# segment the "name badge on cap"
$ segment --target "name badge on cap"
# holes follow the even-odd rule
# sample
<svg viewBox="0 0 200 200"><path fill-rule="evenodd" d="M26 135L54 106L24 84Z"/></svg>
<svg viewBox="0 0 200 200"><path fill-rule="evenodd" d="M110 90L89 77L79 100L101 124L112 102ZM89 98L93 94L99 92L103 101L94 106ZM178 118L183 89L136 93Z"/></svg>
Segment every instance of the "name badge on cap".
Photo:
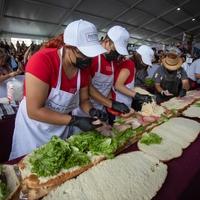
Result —
<svg viewBox="0 0 200 200"><path fill-rule="evenodd" d="M87 33L86 36L88 42L97 41L98 41L98 35L95 33Z"/></svg>

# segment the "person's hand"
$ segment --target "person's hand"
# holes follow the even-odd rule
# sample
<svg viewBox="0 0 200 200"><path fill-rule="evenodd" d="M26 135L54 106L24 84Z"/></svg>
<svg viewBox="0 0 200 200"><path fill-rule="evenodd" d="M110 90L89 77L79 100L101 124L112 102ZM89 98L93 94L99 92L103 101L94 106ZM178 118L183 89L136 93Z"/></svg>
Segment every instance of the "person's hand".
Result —
<svg viewBox="0 0 200 200"><path fill-rule="evenodd" d="M161 93L162 97L163 96L169 97L174 95L167 90L162 90Z"/></svg>
<svg viewBox="0 0 200 200"><path fill-rule="evenodd" d="M15 77L17 74L17 72L15 71L10 73L9 74L10 77Z"/></svg>
<svg viewBox="0 0 200 200"><path fill-rule="evenodd" d="M145 95L137 93L136 93L134 97L133 97L135 101L137 101L141 103L151 103L152 101L152 97L149 95Z"/></svg>
<svg viewBox="0 0 200 200"><path fill-rule="evenodd" d="M23 72L22 65L20 65L17 70L16 72L18 76L20 74Z"/></svg>
<svg viewBox="0 0 200 200"><path fill-rule="evenodd" d="M126 105L123 103L116 101L112 101L112 109L117 111L121 113L129 113L130 111L130 110L127 105Z"/></svg>
<svg viewBox="0 0 200 200"><path fill-rule="evenodd" d="M69 124L70 125L76 126L82 130L83 131L89 131L99 127L99 123L98 125L93 124L94 121L96 121L96 119L88 117L82 117L76 116L72 116L72 118Z"/></svg>
<svg viewBox="0 0 200 200"><path fill-rule="evenodd" d="M184 89L182 88L179 93L179 97L184 97L186 94L186 89Z"/></svg>
<svg viewBox="0 0 200 200"><path fill-rule="evenodd" d="M132 116L135 112L136 111L132 108L130 108L130 112L129 113L121 114L121 117L124 118L128 118Z"/></svg>
<svg viewBox="0 0 200 200"><path fill-rule="evenodd" d="M91 108L89 112L90 116L93 118L97 118L102 121L107 121L108 119L108 114L107 113L100 110L99 109Z"/></svg>

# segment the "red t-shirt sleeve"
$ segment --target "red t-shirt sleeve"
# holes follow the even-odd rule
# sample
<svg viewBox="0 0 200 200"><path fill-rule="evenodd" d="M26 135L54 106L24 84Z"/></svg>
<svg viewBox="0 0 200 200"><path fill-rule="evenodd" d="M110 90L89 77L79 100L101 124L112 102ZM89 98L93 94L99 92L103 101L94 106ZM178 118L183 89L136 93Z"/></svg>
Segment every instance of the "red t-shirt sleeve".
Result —
<svg viewBox="0 0 200 200"><path fill-rule="evenodd" d="M126 84L130 83L130 81L131 83L133 79L134 81L135 75L135 65L133 61L129 60L126 60L122 62L120 68L121 69L128 69L130 73L130 74L128 78L125 83Z"/></svg>
<svg viewBox="0 0 200 200"><path fill-rule="evenodd" d="M129 70L131 74L135 74L135 66L134 62L130 60L127 60L123 62L121 68L128 69Z"/></svg>
<svg viewBox="0 0 200 200"><path fill-rule="evenodd" d="M30 73L48 84L52 83L51 82L51 75L52 71L51 68L51 64L48 59L48 57L44 54L39 52L35 54L29 59L29 60L26 66L26 72Z"/></svg>

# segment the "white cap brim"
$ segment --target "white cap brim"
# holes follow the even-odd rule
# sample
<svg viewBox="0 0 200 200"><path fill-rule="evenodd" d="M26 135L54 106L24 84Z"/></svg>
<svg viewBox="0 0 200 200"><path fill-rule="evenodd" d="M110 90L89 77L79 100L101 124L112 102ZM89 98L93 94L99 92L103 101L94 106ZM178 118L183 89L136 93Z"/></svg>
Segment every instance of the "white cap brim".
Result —
<svg viewBox="0 0 200 200"><path fill-rule="evenodd" d="M137 49L136 51L141 57L143 63L147 65L152 66L152 64L151 57L148 55L142 55L142 53Z"/></svg>
<svg viewBox="0 0 200 200"><path fill-rule="evenodd" d="M107 50L103 48L100 44L96 44L96 45L87 46L86 48L86 46L82 47L77 47L81 52L82 53L86 56L89 57L95 57L106 52L107 52Z"/></svg>
<svg viewBox="0 0 200 200"><path fill-rule="evenodd" d="M147 65L152 66L151 58L143 57L142 58L143 63Z"/></svg>
<svg viewBox="0 0 200 200"><path fill-rule="evenodd" d="M122 44L114 42L116 43L114 43L116 51L121 55L129 55L128 50L127 52L127 47Z"/></svg>

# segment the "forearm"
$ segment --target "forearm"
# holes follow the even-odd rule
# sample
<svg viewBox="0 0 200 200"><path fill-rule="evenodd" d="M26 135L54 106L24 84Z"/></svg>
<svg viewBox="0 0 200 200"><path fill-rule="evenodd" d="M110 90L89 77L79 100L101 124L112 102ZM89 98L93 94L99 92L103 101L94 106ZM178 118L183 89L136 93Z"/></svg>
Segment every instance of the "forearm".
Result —
<svg viewBox="0 0 200 200"><path fill-rule="evenodd" d="M128 88L124 85L115 85L115 89L125 95L132 97L134 97L136 93L135 91Z"/></svg>
<svg viewBox="0 0 200 200"><path fill-rule="evenodd" d="M47 123L51 124L60 125L65 125L69 124L70 120L71 120L71 116L67 114L62 114L51 110L45 107L40 107L42 108L32 109L27 109L28 115L31 119Z"/></svg>
<svg viewBox="0 0 200 200"><path fill-rule="evenodd" d="M111 108L112 106L112 100L111 100L108 98L104 96L92 85L90 85L89 89L89 93L92 98L101 104L107 107Z"/></svg>
<svg viewBox="0 0 200 200"><path fill-rule="evenodd" d="M156 82L155 87L157 92L160 93L162 93L160 92L164 90L163 89L158 82L157 84Z"/></svg>
<svg viewBox="0 0 200 200"><path fill-rule="evenodd" d="M90 109L92 108L92 104L87 100L86 100L82 102L81 102L80 106L83 111L87 113L89 113Z"/></svg>
<svg viewBox="0 0 200 200"><path fill-rule="evenodd" d="M200 79L200 74L195 74L195 78Z"/></svg>
<svg viewBox="0 0 200 200"><path fill-rule="evenodd" d="M186 80L182 80L182 88L186 90L189 90L190 85L189 87L189 82L186 78Z"/></svg>
<svg viewBox="0 0 200 200"><path fill-rule="evenodd" d="M5 74L7 75L0 75L0 83L6 80L11 77L9 74Z"/></svg>

